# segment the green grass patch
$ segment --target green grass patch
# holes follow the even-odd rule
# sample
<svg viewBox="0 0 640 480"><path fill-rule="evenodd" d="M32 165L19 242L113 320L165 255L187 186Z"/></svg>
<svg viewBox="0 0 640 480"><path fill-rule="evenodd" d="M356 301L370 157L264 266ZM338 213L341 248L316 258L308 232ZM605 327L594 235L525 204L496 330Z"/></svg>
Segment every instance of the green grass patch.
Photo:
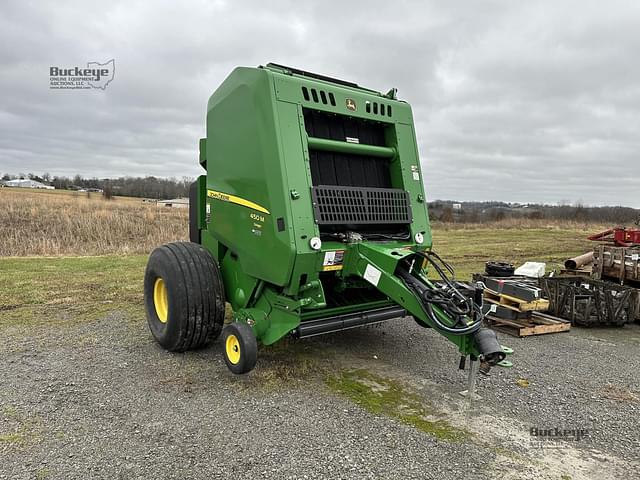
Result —
<svg viewBox="0 0 640 480"><path fill-rule="evenodd" d="M25 414L22 414L12 407L4 407L1 412L5 418L1 425L4 431L0 431L0 449L3 445L16 446L22 446L33 443L37 443L41 440L43 432L42 424L40 418L36 416L30 417Z"/></svg>
<svg viewBox="0 0 640 480"><path fill-rule="evenodd" d="M376 375L363 369L343 371L339 375L327 377L326 382L329 388L334 392L345 396L366 410L377 415L385 415L396 419L403 423L440 439L455 442L464 441L470 437L471 433L463 429L452 426L446 419L440 417L415 393L396 381Z"/></svg>
<svg viewBox="0 0 640 480"><path fill-rule="evenodd" d="M21 443L25 441L27 437L26 436L26 435L20 432L11 432L13 433L1 434L0 435L0 443Z"/></svg>
<svg viewBox="0 0 640 480"><path fill-rule="evenodd" d="M90 320L102 317L111 311L122 311L138 316L143 314L143 278L147 255L124 256L65 257L27 258L0 258L0 326L34 324L59 324L80 319Z"/></svg>
<svg viewBox="0 0 640 480"><path fill-rule="evenodd" d="M265 391L276 391L284 388L291 389L311 379L322 379L331 370L334 354L329 348L321 347L320 348L309 342L288 338L284 338L274 344L268 346L264 345L259 346L257 367L250 376L251 381L244 384L248 388L258 388Z"/></svg>
<svg viewBox="0 0 640 480"><path fill-rule="evenodd" d="M36 471L36 480L43 480L49 477L50 473L50 470L47 468L42 468Z"/></svg>

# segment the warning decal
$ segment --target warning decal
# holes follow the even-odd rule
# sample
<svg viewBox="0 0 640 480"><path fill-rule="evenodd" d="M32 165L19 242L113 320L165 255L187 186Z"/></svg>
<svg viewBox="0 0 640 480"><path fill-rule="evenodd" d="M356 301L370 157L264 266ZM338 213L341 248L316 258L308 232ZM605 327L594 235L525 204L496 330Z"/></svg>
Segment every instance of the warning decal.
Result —
<svg viewBox="0 0 640 480"><path fill-rule="evenodd" d="M322 271L326 271L339 270L343 268L344 250L340 250L336 251L329 251L325 252Z"/></svg>
<svg viewBox="0 0 640 480"><path fill-rule="evenodd" d="M367 263L364 274L364 279L366 280L375 286L377 286L380 280L381 276L381 271L372 265Z"/></svg>

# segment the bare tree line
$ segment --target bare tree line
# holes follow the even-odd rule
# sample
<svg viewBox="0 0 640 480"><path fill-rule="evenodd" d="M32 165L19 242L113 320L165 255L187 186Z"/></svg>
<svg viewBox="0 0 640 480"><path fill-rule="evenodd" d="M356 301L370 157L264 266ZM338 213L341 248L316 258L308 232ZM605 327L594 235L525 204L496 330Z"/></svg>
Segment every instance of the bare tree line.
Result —
<svg viewBox="0 0 640 480"><path fill-rule="evenodd" d="M606 224L629 224L638 220L640 210L621 206L606 206L598 207L586 206L579 202L574 204L563 203L556 205L534 204L514 204L502 202L458 202L437 200L428 204L430 219L451 223L480 223L490 221L494 222L509 219L521 219L536 220L540 219L557 220L565 220ZM3 174L2 181L18 178L27 178L53 186L57 189L68 189L72 190L85 189L101 189L107 199L115 195L159 199L186 197L190 186L194 179L190 177L175 178L143 177L123 177L112 179L85 178L77 174L73 177L61 176L53 176L48 173L38 175L21 173L17 175Z"/></svg>
<svg viewBox="0 0 640 480"><path fill-rule="evenodd" d="M57 189L77 190L82 189L86 190L93 189L102 190L105 194L105 199L115 195L159 199L166 199L184 197L188 196L189 185L195 180L191 177L173 178L162 178L150 176L146 177L123 177L111 179L87 178L77 175L73 177L61 176L53 176L48 173L37 175L31 173L25 174L21 173L17 175L4 174L1 180L8 180L20 178L35 180L53 186Z"/></svg>
<svg viewBox="0 0 640 480"><path fill-rule="evenodd" d="M506 219L549 220L564 220L605 224L628 225L638 221L640 217L640 210L622 206L586 206L581 203L552 205L536 204L512 204L501 202L465 202L435 201L429 203L429 213L431 219L449 223L476 223L502 221Z"/></svg>

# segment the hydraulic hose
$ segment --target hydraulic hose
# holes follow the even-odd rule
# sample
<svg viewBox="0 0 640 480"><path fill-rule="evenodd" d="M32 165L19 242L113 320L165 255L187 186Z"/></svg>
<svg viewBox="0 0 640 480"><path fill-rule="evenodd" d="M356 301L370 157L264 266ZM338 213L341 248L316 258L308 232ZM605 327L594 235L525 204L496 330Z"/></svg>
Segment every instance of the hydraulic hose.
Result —
<svg viewBox="0 0 640 480"><path fill-rule="evenodd" d="M462 294L456 287L445 271L446 270L453 276L453 268L433 252L416 252L417 256L426 260L432 265L444 284L443 288L431 286L411 273L415 262L411 262L407 269L399 269L397 273L409 289L413 291L420 300L426 314L437 329L453 335L465 335L473 333L480 329L483 318L481 307L473 299ZM451 326L444 323L440 316L448 317L452 322ZM436 305L440 312L435 309ZM468 323L469 318L472 322Z"/></svg>

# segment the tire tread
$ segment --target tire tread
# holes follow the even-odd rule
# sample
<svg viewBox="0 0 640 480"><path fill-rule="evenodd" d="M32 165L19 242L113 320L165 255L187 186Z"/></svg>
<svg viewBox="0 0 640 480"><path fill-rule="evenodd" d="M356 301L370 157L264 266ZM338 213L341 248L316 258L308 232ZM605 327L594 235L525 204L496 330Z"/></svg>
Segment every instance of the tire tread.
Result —
<svg viewBox="0 0 640 480"><path fill-rule="evenodd" d="M173 242L158 247L152 254L151 259L155 260L154 264L162 264L174 277L173 288L170 294L179 307L177 333L167 340L161 342L168 350L179 352L203 347L220 335L224 321L225 301L224 288L220 272L216 262L208 251L198 244L187 242ZM147 315L150 320L156 312L150 312L149 302L144 302L147 306ZM150 284L145 278L145 295L152 294L148 290Z"/></svg>

